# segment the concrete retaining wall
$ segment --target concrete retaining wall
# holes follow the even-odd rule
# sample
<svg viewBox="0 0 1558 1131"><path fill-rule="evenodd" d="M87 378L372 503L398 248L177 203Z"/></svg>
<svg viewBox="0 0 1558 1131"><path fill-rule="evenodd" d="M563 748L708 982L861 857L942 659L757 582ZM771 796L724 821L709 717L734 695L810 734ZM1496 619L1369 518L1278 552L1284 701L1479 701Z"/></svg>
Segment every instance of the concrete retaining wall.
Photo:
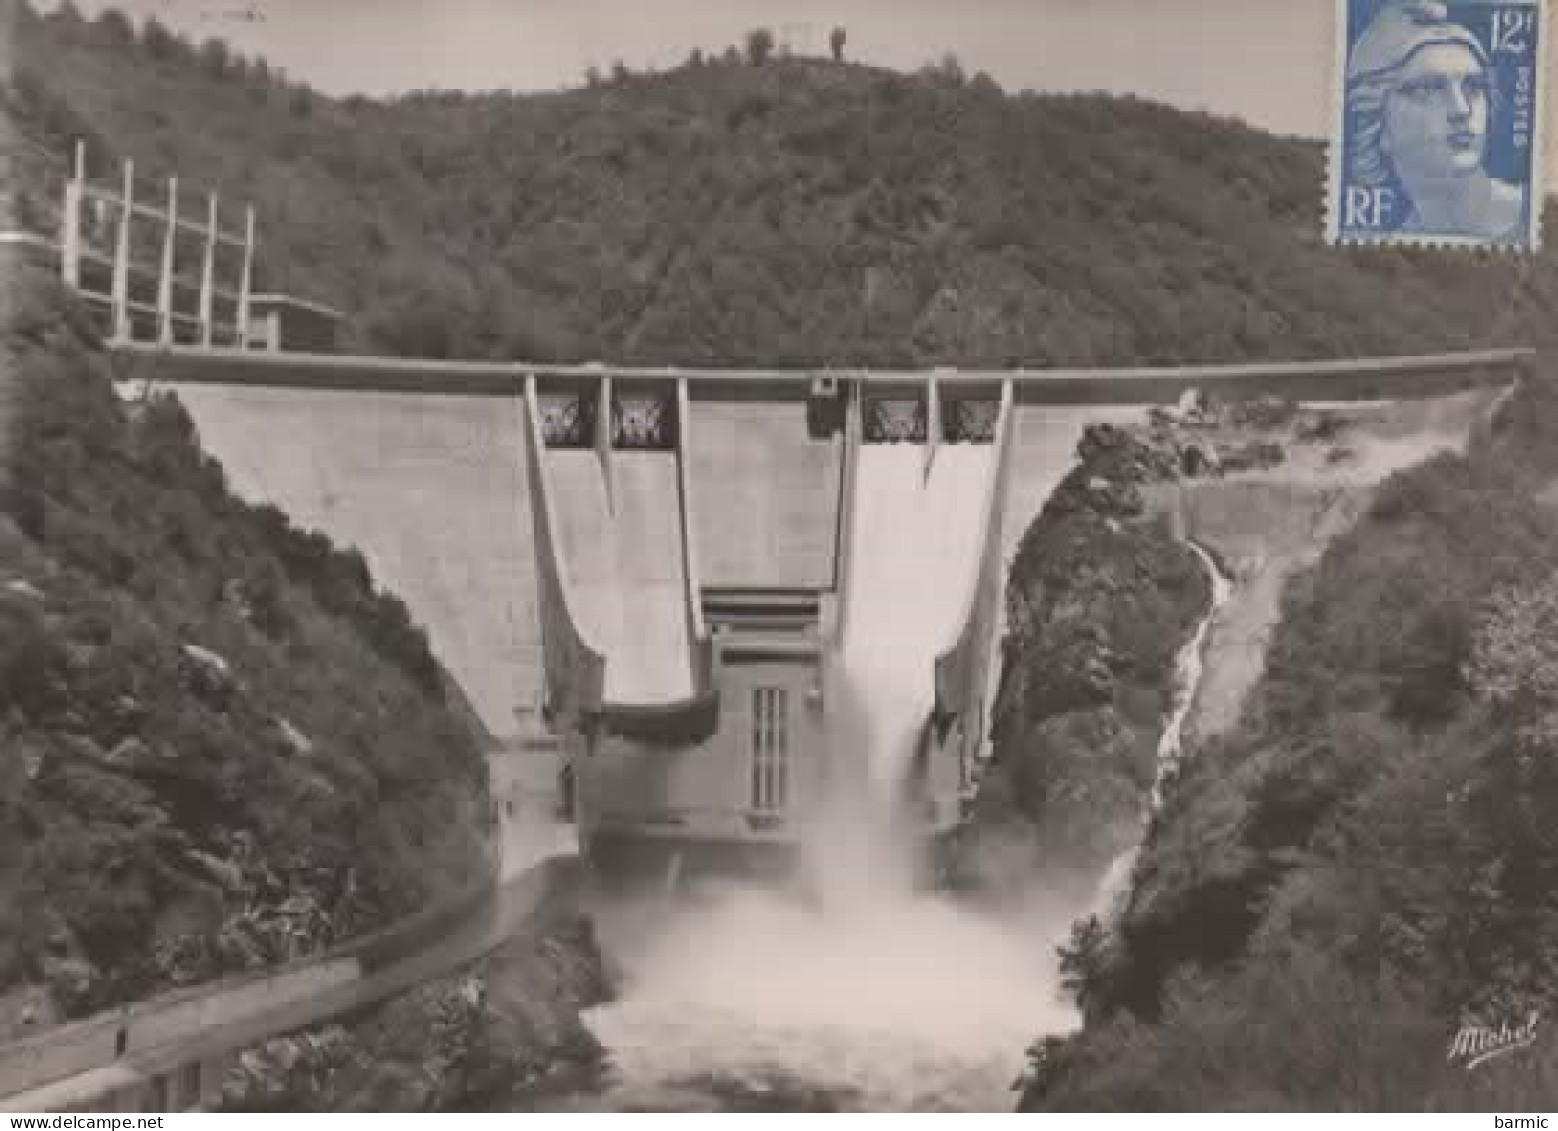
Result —
<svg viewBox="0 0 1558 1131"><path fill-rule="evenodd" d="M201 1063L207 1078L230 1054L276 1035L319 1024L446 973L482 956L519 931L537 909L580 885L579 864L574 857L558 857L545 861L510 881L432 939L421 939L421 950L371 971L354 958L328 957L281 971L197 988L55 1029L28 1042L0 1048L0 1067L9 1071L0 1081L0 1111L100 1110L130 1102L133 1110L163 1110L145 1106L147 1096L174 1098L168 1081L180 1068ZM418 934L437 915L425 916L349 947L362 947L371 941L390 942L406 929ZM121 1027L126 1032L125 1051L116 1056L116 1036ZM456 908L468 902L468 893L449 903Z"/></svg>
<svg viewBox="0 0 1558 1131"><path fill-rule="evenodd" d="M259 1009L308 1000L360 977L360 963L351 958L324 961L246 980L158 998L54 1028L21 1042L0 1047L0 1095L11 1095L65 1077L110 1065L125 1055L153 1047L204 1029L229 1023Z"/></svg>

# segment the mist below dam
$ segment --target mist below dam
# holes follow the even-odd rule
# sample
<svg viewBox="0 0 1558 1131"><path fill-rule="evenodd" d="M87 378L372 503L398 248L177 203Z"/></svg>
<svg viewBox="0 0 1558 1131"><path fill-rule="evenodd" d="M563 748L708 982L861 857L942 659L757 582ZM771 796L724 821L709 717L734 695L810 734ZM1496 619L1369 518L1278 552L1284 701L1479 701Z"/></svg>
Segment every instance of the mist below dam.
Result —
<svg viewBox="0 0 1558 1131"><path fill-rule="evenodd" d="M608 1069L593 1087L552 1099L544 1108L569 1111L1012 1111L1029 1045L1044 1035L1071 1032L1081 1020L1060 985L1056 951L1077 919L1109 903L1127 877L1134 850L1101 878L1092 905L1062 906L1047 898L1042 874L1018 906L983 907L917 884L916 851L897 804L933 697L931 657L948 634L961 581L977 564L978 507L971 506L991 469L991 448L943 448L926 476L923 449L902 444L871 450L860 469L862 491L874 502L858 517L851 563L851 594L838 671L853 717L839 749L828 752L847 766L824 818L809 831L802 892L725 883L675 907L651 900L602 909L596 918L601 940L619 968L620 998L585 1013L586 1024L607 1049ZM1174 706L1158 751L1166 766L1179 755L1178 736L1195 697L1203 639L1228 586L1207 555L1195 547L1215 585L1212 606L1181 654Z"/></svg>

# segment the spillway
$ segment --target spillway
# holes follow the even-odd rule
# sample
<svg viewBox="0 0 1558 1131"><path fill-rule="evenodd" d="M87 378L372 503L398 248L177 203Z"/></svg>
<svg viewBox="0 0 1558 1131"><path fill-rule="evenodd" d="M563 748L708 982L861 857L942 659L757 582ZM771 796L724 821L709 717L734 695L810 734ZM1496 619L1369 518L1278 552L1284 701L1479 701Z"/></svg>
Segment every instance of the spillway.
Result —
<svg viewBox="0 0 1558 1131"><path fill-rule="evenodd" d="M587 450L549 449L545 457L559 530L559 549L582 635L606 657L604 698L615 703L656 703L688 698L694 689L676 452L613 452L613 479L609 490L598 454Z"/></svg>
<svg viewBox="0 0 1558 1131"><path fill-rule="evenodd" d="M979 544L998 450L994 445L942 445L926 469L926 448L908 444L869 444L861 446L856 466L844 618L834 677L846 715L834 755L851 784L835 800L850 811L829 826L830 874L842 881L840 857L852 854L868 875L853 877L873 888L906 883L909 867L899 811L935 702L935 659L957 635L967 595L977 573L983 547Z"/></svg>
<svg viewBox="0 0 1558 1131"><path fill-rule="evenodd" d="M933 714L937 657L958 637L978 575L1002 450L998 444L941 444L928 463L924 445L867 443L857 449L851 482L843 618L830 678L846 724L829 757L858 772L830 789L831 807L806 846L821 900L792 902L780 892L735 889L656 923L605 917L603 935L626 973L621 997L586 1014L591 1029L610 1049L614 1069L601 1091L566 1097L559 1110L746 1110L752 1096L768 1097L791 1110L1003 1110L1032 1032L1062 1030L1074 1022L1054 980L1050 954L1064 924L979 914L913 885L913 850L898 833L895 806Z"/></svg>
<svg viewBox="0 0 1558 1131"><path fill-rule="evenodd" d="M840 671L868 720L870 777L876 790L887 789L902 773L934 705L934 659L957 631L963 598L979 560L982 511L996 450L992 445L942 445L927 475L923 447L895 444L863 446L857 467L855 520L852 530L847 618L840 650Z"/></svg>

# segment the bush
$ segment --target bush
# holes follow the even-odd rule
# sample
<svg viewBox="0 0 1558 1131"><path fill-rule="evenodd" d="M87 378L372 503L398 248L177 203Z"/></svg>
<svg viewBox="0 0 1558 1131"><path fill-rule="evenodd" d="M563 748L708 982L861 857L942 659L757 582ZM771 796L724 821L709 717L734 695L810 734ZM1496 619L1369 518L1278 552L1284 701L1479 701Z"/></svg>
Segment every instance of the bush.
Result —
<svg viewBox="0 0 1558 1131"><path fill-rule="evenodd" d="M58 710L63 698L63 653L40 607L28 598L0 592L0 718L18 710L23 720L42 720L50 717Z"/></svg>

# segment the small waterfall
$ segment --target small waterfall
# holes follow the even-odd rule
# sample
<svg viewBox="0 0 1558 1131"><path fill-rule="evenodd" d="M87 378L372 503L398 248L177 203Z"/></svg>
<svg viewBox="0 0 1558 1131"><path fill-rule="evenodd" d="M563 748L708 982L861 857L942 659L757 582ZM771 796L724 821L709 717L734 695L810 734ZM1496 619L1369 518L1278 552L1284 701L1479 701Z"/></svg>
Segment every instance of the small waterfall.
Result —
<svg viewBox="0 0 1558 1131"><path fill-rule="evenodd" d="M1212 584L1211 603L1192 636L1178 653L1176 664L1176 689L1174 707L1158 742L1155 774L1148 811L1143 819L1142 837L1113 861L1100 884L1093 910L1102 917L1110 912L1127 888L1148 824L1161 805L1163 784L1177 770L1182 753L1183 727L1195 700L1204 669L1204 642L1216 616L1231 594L1232 582L1219 568L1210 554L1196 542L1189 540L1188 545L1201 561Z"/></svg>
<svg viewBox="0 0 1558 1131"><path fill-rule="evenodd" d="M1161 790L1166 774L1175 770L1182 753L1182 732L1200 684L1204 668L1204 643L1216 616L1231 594L1232 582L1219 568L1209 553L1198 543L1192 541L1187 544L1200 558L1212 584L1211 603L1192 637L1177 656L1177 690L1175 707L1160 739L1157 752L1157 770L1152 793L1151 808L1155 813L1161 802Z"/></svg>

